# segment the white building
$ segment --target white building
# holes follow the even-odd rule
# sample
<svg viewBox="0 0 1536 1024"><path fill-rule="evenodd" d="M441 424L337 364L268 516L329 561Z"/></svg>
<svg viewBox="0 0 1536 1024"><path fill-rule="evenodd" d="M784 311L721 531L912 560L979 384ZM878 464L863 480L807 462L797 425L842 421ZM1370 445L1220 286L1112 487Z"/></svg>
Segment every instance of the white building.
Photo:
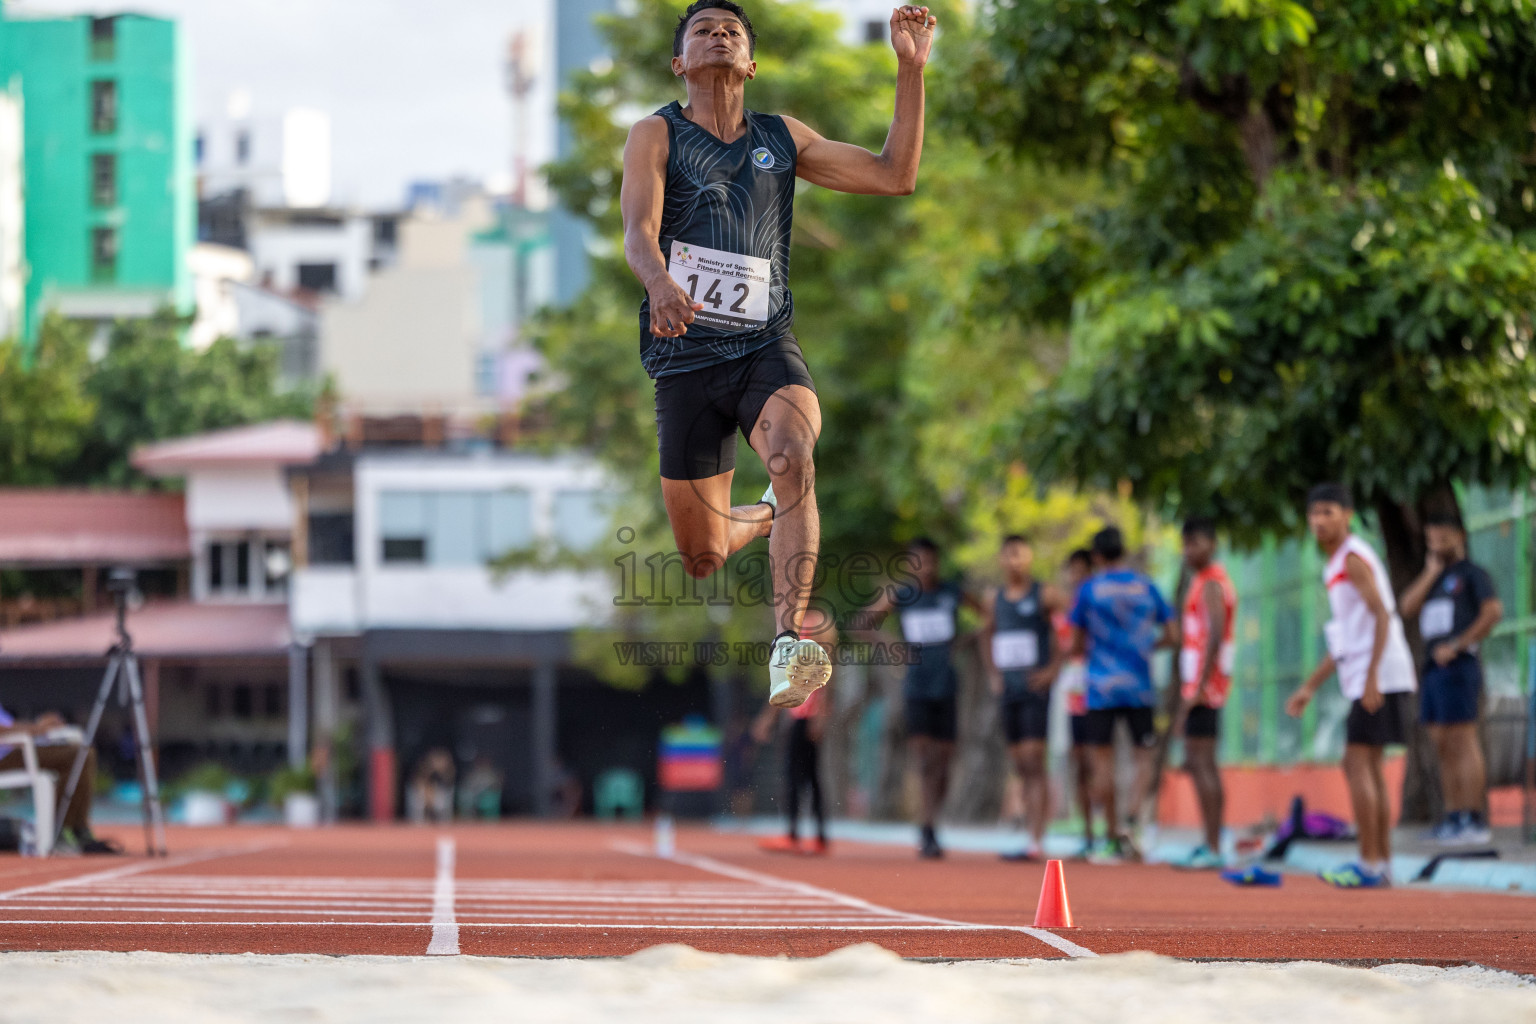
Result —
<svg viewBox="0 0 1536 1024"><path fill-rule="evenodd" d="M323 111L298 107L276 115L254 114L249 94L232 95L225 117L200 124L197 137L198 172L203 196L217 196L242 190L257 207L323 208L331 202L331 130L329 116Z"/></svg>
<svg viewBox="0 0 1536 1024"><path fill-rule="evenodd" d="M290 613L294 633L312 642L315 685L315 746L324 764L342 718L343 693L355 691L366 758L369 815L378 821L394 817L403 778L427 749L447 748L462 767L489 759L506 776L503 800L508 809L542 814L549 808L560 745L560 690L605 690L589 676L568 666L571 631L602 622L612 607L611 581L600 569L522 568L498 574L489 564L505 554L589 550L607 534L607 482L594 461L578 456L547 457L486 451L455 453L417 450L333 452L290 476L303 530L296 538Z"/></svg>
<svg viewBox="0 0 1536 1024"><path fill-rule="evenodd" d="M248 247L255 266L256 282L266 288L282 293L302 292L317 296L336 296L356 303L367 293L371 263L374 253L374 220L365 214L345 210L282 207L253 209L248 216Z"/></svg>
<svg viewBox="0 0 1536 1024"><path fill-rule="evenodd" d="M25 275L23 184L24 170L23 160L22 99L12 91L0 91L0 337L11 337L19 329L23 310Z"/></svg>

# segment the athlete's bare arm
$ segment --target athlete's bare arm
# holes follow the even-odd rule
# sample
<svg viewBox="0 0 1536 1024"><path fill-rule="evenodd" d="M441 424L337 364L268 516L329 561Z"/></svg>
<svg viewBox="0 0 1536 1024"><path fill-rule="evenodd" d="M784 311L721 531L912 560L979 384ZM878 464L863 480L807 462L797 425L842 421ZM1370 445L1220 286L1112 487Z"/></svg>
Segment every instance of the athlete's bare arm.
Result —
<svg viewBox="0 0 1536 1024"><path fill-rule="evenodd" d="M899 60L894 118L884 147L878 155L856 145L829 140L793 117L783 119L795 141L798 155L797 175L810 182L839 192L878 195L910 195L915 189L924 133L924 92L923 71L930 54L937 19L924 7L905 5L894 10L890 21L892 46Z"/></svg>
<svg viewBox="0 0 1536 1024"><path fill-rule="evenodd" d="M682 336L702 305L691 301L685 291L670 276L658 242L663 205L669 144L666 122L660 116L649 116L636 123L631 130L624 151L624 171L621 190L621 209L624 225L624 249L627 263L646 290L650 301L650 328L653 335L660 337Z"/></svg>

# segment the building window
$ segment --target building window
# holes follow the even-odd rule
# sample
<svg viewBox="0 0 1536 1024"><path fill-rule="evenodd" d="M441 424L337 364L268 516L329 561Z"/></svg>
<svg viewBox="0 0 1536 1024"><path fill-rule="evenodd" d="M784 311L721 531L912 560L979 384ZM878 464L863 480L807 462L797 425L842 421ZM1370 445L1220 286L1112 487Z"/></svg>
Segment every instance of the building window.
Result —
<svg viewBox="0 0 1536 1024"><path fill-rule="evenodd" d="M93 279L99 281L115 280L117 268L118 246L118 237L116 229L111 227L94 227L92 231L91 241L92 275Z"/></svg>
<svg viewBox="0 0 1536 1024"><path fill-rule="evenodd" d="M194 162L196 166L201 167L204 163L206 156L206 137L202 131L198 131L194 137L193 150Z"/></svg>
<svg viewBox="0 0 1536 1024"><path fill-rule="evenodd" d="M116 156L112 153L95 153L91 158L92 202L99 207L108 207L115 206L117 202L117 193Z"/></svg>
<svg viewBox="0 0 1536 1024"><path fill-rule="evenodd" d="M561 547L573 551L582 552L593 549L607 532L609 524L609 509L602 493L594 490L569 490L557 492L554 501L553 518L556 540Z"/></svg>
<svg viewBox="0 0 1536 1024"><path fill-rule="evenodd" d="M243 129L237 132L235 150L236 163L241 166L245 166L249 161L251 153L251 137L248 130Z"/></svg>
<svg viewBox="0 0 1536 1024"><path fill-rule="evenodd" d="M884 43L887 38L887 23L876 19L865 20L864 29L864 43Z"/></svg>
<svg viewBox="0 0 1536 1024"><path fill-rule="evenodd" d="M242 684L234 687L233 692L232 709L234 717L242 719L250 719L254 712L254 705L252 689L249 685Z"/></svg>
<svg viewBox="0 0 1536 1024"><path fill-rule="evenodd" d="M297 265L297 283L299 289L316 293L333 294L337 291L337 265L333 263L302 263Z"/></svg>
<svg viewBox="0 0 1536 1024"><path fill-rule="evenodd" d="M311 513L308 522L309 560L310 565L352 565L354 561L354 516L349 512L336 513Z"/></svg>
<svg viewBox="0 0 1536 1024"><path fill-rule="evenodd" d="M243 593L249 590L251 579L251 567L250 563L251 545L248 541L241 541L234 545L235 555L234 577L236 590Z"/></svg>
<svg viewBox="0 0 1536 1024"><path fill-rule="evenodd" d="M280 718L284 716L283 686L276 684L269 684L264 689L264 713L267 718Z"/></svg>
<svg viewBox="0 0 1536 1024"><path fill-rule="evenodd" d="M91 59L98 61L108 61L115 58L116 31L116 16L106 16L104 17L91 17L90 22L90 41Z"/></svg>
<svg viewBox="0 0 1536 1024"><path fill-rule="evenodd" d="M117 83L112 80L103 79L91 82L91 131L97 134L109 134L117 131L118 111Z"/></svg>
<svg viewBox="0 0 1536 1024"><path fill-rule="evenodd" d="M213 719L219 718L223 713L223 692L220 686L214 685L208 685L205 689L205 707L206 717Z"/></svg>
<svg viewBox="0 0 1536 1024"><path fill-rule="evenodd" d="M212 593L217 593L223 589L225 576L224 568L225 546L221 543L211 543L208 547L207 572L208 590Z"/></svg>
<svg viewBox="0 0 1536 1024"><path fill-rule="evenodd" d="M385 491L380 496L381 558L388 564L428 564L441 567L465 567L481 565L508 552L533 546L532 497L525 491L509 490L505 491Z"/></svg>

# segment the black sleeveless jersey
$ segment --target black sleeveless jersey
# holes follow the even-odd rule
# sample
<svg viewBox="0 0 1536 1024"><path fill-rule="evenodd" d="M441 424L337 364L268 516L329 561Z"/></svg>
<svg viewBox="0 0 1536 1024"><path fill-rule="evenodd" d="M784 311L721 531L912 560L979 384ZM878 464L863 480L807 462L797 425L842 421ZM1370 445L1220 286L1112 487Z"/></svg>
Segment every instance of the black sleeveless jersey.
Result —
<svg viewBox="0 0 1536 1024"><path fill-rule="evenodd" d="M1052 657L1054 635L1049 613L1043 605L1041 584L1033 580L1031 586L1018 601L1008 601L1005 586L999 589L995 600L992 657L1004 680L1004 699L1019 699L1032 693L1027 682L1030 672L1049 663Z"/></svg>
<svg viewBox="0 0 1536 1024"><path fill-rule="evenodd" d="M730 145L684 117L676 101L657 112L668 124L669 146L659 246L673 278L703 306L683 336L663 339L650 334L648 297L639 308L641 363L653 379L686 372L737 359L782 338L790 329L794 311L788 278L797 149L782 117L746 111L747 131Z"/></svg>

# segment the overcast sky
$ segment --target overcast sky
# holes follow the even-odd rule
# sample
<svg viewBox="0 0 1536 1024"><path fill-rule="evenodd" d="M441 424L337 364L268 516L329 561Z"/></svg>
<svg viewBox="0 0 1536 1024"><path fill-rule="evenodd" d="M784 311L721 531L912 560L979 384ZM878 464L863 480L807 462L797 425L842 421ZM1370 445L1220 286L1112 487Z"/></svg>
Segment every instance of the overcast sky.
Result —
<svg viewBox="0 0 1536 1024"><path fill-rule="evenodd" d="M408 180L465 174L484 179L509 177L512 156L512 112L502 79L507 40L518 27L535 27L550 39L550 0L177 0L94 0L14 0L6 5L9 15L138 12L180 19L192 46L194 102L198 120L222 114L233 91L250 90L255 116L274 116L291 107L314 107L330 113L332 123L334 200L373 206L398 205ZM531 99L535 164L548 159L552 148L552 95L547 58L544 80Z"/></svg>

